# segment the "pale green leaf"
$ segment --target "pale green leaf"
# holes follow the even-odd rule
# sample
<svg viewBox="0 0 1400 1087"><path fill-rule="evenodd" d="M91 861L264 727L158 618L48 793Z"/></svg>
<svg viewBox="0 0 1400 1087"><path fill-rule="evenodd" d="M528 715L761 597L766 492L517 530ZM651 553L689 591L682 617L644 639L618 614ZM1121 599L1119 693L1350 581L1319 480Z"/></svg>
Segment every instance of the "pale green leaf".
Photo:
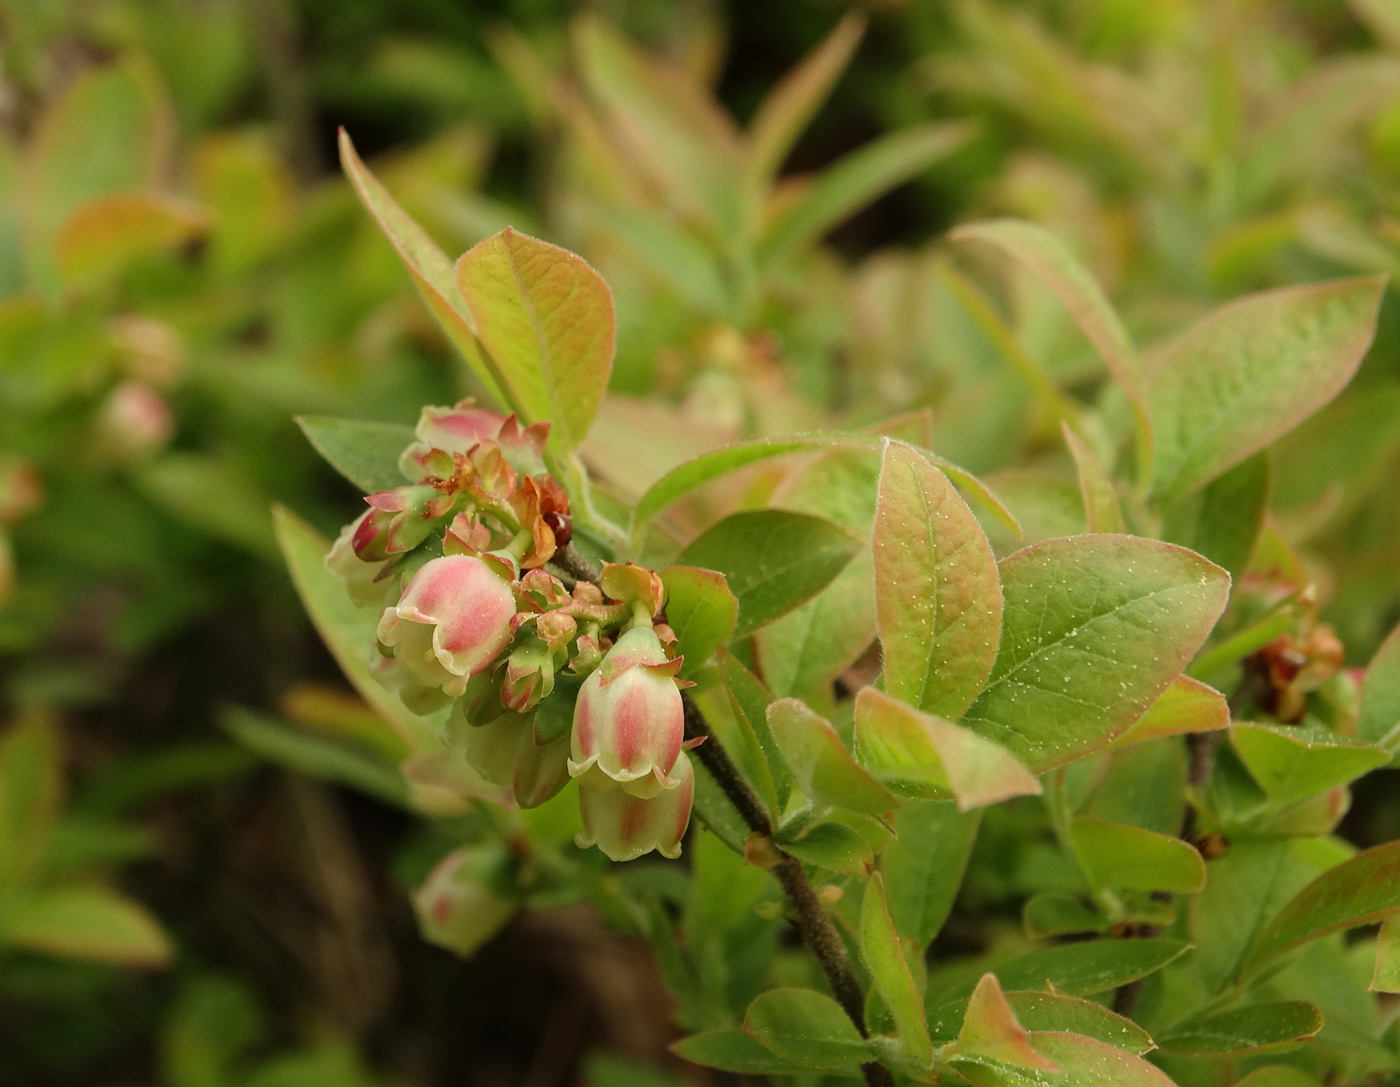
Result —
<svg viewBox="0 0 1400 1087"><path fill-rule="evenodd" d="M768 709L768 722L778 746L803 792L815 803L826 804L874 815L893 811L898 805L897 799L850 756L832 725L798 700L789 698L776 701Z"/></svg>
<svg viewBox="0 0 1400 1087"><path fill-rule="evenodd" d="M1120 747L1168 735L1214 731L1226 728L1229 724L1229 709L1224 695L1207 684L1180 674L1114 744Z"/></svg>
<svg viewBox="0 0 1400 1087"><path fill-rule="evenodd" d="M1362 687L1357 730L1358 739L1379 744L1392 752L1400 742L1400 626L1396 627L1377 650L1368 667Z"/></svg>
<svg viewBox="0 0 1400 1087"><path fill-rule="evenodd" d="M296 421L315 450L343 476L367 494L402 487L407 481L398 468L400 454L415 438L413 428L400 424L317 416L297 416Z"/></svg>
<svg viewBox="0 0 1400 1087"><path fill-rule="evenodd" d="M1390 755L1380 748L1359 742L1319 726L1286 726L1238 722L1230 730L1231 743L1250 773L1275 803L1284 804L1298 801L1346 783L1389 761Z"/></svg>
<svg viewBox="0 0 1400 1087"><path fill-rule="evenodd" d="M970 856L980 821L980 811L962 813L950 802L911 800L902 804L895 817L896 836L880 853L880 869L886 884L888 906L898 931L924 948L937 936L952 909Z"/></svg>
<svg viewBox="0 0 1400 1087"><path fill-rule="evenodd" d="M1301 1001L1285 1001L1251 1005L1187 1019L1158 1036L1158 1044L1164 1052L1180 1056L1203 1057L1229 1056L1234 1057L1289 1049L1317 1034L1323 1026L1322 1016L1314 1005Z"/></svg>
<svg viewBox="0 0 1400 1087"><path fill-rule="evenodd" d="M684 656L683 673L688 676L710 659L717 648L729 639L737 614L737 601L728 588L724 575L714 571L685 566L672 566L659 572L666 591L665 620L677 637L677 650Z"/></svg>
<svg viewBox="0 0 1400 1087"><path fill-rule="evenodd" d="M1124 524L1118 498L1111 479L1090 448L1074 431L1066 420L1061 422L1061 433L1075 463L1081 496L1084 504L1086 524L1089 532L1104 533L1120 533L1124 531Z"/></svg>
<svg viewBox="0 0 1400 1087"><path fill-rule="evenodd" d="M124 965L155 967L165 965L173 954L171 943L159 924L142 905L101 886L51 887L20 899L0 912L0 943L60 957Z"/></svg>
<svg viewBox="0 0 1400 1087"><path fill-rule="evenodd" d="M1076 818L1071 826L1071 840L1088 879L1097 887L1169 891L1179 893L1195 893L1204 885L1206 873L1202 858L1194 847L1178 838L1129 825L1112 823L1096 818Z"/></svg>
<svg viewBox="0 0 1400 1087"><path fill-rule="evenodd" d="M904 957L899 936L890 915L882 877L877 872L867 883L862 902L860 925L860 947L875 986L892 1014L904 1045L915 1061L922 1066L930 1065L934 1057L926 1022L922 997Z"/></svg>
<svg viewBox="0 0 1400 1087"><path fill-rule="evenodd" d="M792 988L777 988L763 993L750 1004L743 1025L744 1031L780 1057L803 1068L819 1070L848 1070L870 1060L870 1053L855 1026L836 1002L829 997L811 990Z"/></svg>

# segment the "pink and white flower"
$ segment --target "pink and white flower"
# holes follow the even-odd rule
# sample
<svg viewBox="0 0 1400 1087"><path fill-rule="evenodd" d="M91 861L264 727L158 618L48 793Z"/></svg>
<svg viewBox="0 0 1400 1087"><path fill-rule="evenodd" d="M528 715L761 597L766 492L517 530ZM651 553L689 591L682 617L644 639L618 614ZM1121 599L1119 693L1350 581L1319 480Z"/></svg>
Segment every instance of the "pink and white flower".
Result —
<svg viewBox="0 0 1400 1087"><path fill-rule="evenodd" d="M512 639L512 620L516 611L513 589L498 566L472 555L447 555L429 561L409 580L397 605L384 609L377 632L379 642L390 649L409 680L423 686L441 689L450 696L462 695L468 679L494 663Z"/></svg>
<svg viewBox="0 0 1400 1087"><path fill-rule="evenodd" d="M599 787L587 778L580 785L580 806L584 831L575 837L580 847L595 845L614 861L630 861L655 849L668 858L677 858L682 850L680 844L689 823L694 791L694 774L688 757L681 752L672 767L673 787L662 790L650 798L639 797L612 783Z"/></svg>
<svg viewBox="0 0 1400 1087"><path fill-rule="evenodd" d="M417 440L406 448L400 457L399 466L406 478L422 479L428 470L423 460L434 449L450 454L466 453L483 441L497 442L512 465L518 470L536 476L544 471L542 456L549 429L547 422L521 428L514 415L504 416L496 412L477 407L471 399L465 399L452 407L424 406L415 433Z"/></svg>

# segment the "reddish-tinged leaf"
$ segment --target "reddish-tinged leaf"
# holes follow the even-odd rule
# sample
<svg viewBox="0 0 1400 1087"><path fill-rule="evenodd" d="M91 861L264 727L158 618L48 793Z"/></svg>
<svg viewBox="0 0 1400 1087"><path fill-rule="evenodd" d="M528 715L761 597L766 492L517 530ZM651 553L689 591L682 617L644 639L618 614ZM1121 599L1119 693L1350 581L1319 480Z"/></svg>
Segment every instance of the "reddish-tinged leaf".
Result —
<svg viewBox="0 0 1400 1087"><path fill-rule="evenodd" d="M1171 1079L1159 1069L1138 1056L1103 1042L1078 1034L1059 1032L1032 1032L1028 1041L1035 1051L1058 1065L1059 1072L1021 1069L1004 1065L958 1064L958 1071L976 1087L1175 1087Z"/></svg>
<svg viewBox="0 0 1400 1087"><path fill-rule="evenodd" d="M1084 504L1087 528L1090 533L1120 533L1124 531L1124 524L1117 496L1110 478L1090 448L1074 431L1066 421L1061 421L1062 435L1076 466L1080 490Z"/></svg>
<svg viewBox="0 0 1400 1087"><path fill-rule="evenodd" d="M1220 730L1229 725L1229 711L1225 696L1208 685L1181 674L1130 728L1114 742L1118 747L1164 736Z"/></svg>
<svg viewBox="0 0 1400 1087"><path fill-rule="evenodd" d="M774 702L768 709L768 722L778 746L798 783L812 801L875 815L894 810L898 805L896 798L853 759L830 723L798 700L789 698Z"/></svg>
<svg viewBox="0 0 1400 1087"><path fill-rule="evenodd" d="M956 720L971 704L993 667L1000 635L1002 599L994 556L979 523L944 475L912 448L892 442L885 448L872 544L875 562L878 627L882 644L885 685L890 694L922 710Z"/></svg>
<svg viewBox="0 0 1400 1087"><path fill-rule="evenodd" d="M1028 1033L1020 1023L1007 1001L995 976L988 972L982 976L972 994L951 1059L981 1059L1023 1068L1059 1072L1058 1064L1031 1048Z"/></svg>

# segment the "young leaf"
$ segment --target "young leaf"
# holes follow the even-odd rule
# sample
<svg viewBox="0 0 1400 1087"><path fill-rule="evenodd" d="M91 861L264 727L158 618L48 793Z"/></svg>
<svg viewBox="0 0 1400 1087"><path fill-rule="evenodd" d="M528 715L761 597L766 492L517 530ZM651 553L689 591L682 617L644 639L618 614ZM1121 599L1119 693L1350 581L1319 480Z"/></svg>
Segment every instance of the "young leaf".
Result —
<svg viewBox="0 0 1400 1087"><path fill-rule="evenodd" d="M0 943L66 958L135 966L157 967L167 964L173 952L170 942L158 923L142 905L100 886L77 886L46 889L19 899L0 912Z"/></svg>
<svg viewBox="0 0 1400 1087"><path fill-rule="evenodd" d="M1058 1032L1036 1032L1029 1035L1029 1043L1034 1050L1057 1065L1058 1072L1033 1071L1002 1065L958 1063L958 1071L976 1087L1174 1087L1172 1081L1161 1070L1134 1054L1085 1036Z"/></svg>
<svg viewBox="0 0 1400 1087"><path fill-rule="evenodd" d="M1161 533L1163 538L1190 548L1226 569L1235 578L1242 576L1251 561L1263 530L1268 510L1272 480L1272 460L1267 450L1249 457L1166 511Z"/></svg>
<svg viewBox="0 0 1400 1087"><path fill-rule="evenodd" d="M993 551L974 516L944 476L911 448L892 442L885 447L872 543L875 559L876 600L886 689L895 697L928 712L955 719L971 704L993 667L1001 625L1002 601Z"/></svg>
<svg viewBox="0 0 1400 1087"><path fill-rule="evenodd" d="M1382 922L1377 939L1376 961L1372 979L1368 989L1373 992L1400 993L1400 915L1393 915Z"/></svg>
<svg viewBox="0 0 1400 1087"><path fill-rule="evenodd" d="M962 813L949 801L906 801L895 814L895 838L887 844L880 854L880 869L886 884L888 908L901 935L912 939L923 949L937 936L952 909L970 856L980 821L980 811Z"/></svg>
<svg viewBox="0 0 1400 1087"><path fill-rule="evenodd" d="M1400 840L1374 847L1327 871L1301 890L1284 906L1263 931L1244 963L1246 970L1254 969L1272 957L1331 932L1376 922L1400 911Z"/></svg>
<svg viewBox="0 0 1400 1087"><path fill-rule="evenodd" d="M860 923L861 950L875 986L893 1016L904 1046L919 1066L928 1067L933 1062L933 1050L926 1023L922 996L905 960L899 937L890 915L882 877L877 872L867 883L862 903Z"/></svg>
<svg viewBox="0 0 1400 1087"><path fill-rule="evenodd" d="M1154 440L1144 392L1143 372L1126 328L1092 276L1058 238L1034 223L1011 219L999 219L961 225L949 234L954 241L975 239L995 246L1024 266L1056 295L1102 358L1133 406L1140 476L1147 481L1152 475Z"/></svg>
<svg viewBox="0 0 1400 1087"><path fill-rule="evenodd" d="M0 892L21 883L35 870L48 846L61 803L62 790L58 732L52 720L42 713L32 712L25 715L0 738Z"/></svg>
<svg viewBox="0 0 1400 1087"><path fill-rule="evenodd" d="M1021 1025L1033 1034L1041 1032L1058 1032L1082 1035L1137 1055L1145 1054L1155 1047L1152 1038L1134 1022L1107 1009L1100 1004L1060 993L1036 990L1032 991L1013 991L1005 994L1006 1000Z"/></svg>
<svg viewBox="0 0 1400 1087"><path fill-rule="evenodd" d="M1000 571L1005 604L1000 649L987 685L964 717L965 724L1008 748L1035 773L1068 762L1106 744L1129 727L1162 694L1209 633L1229 597L1229 577L1224 571L1183 548L1140 538L1104 534L1052 540L1026 548L1002 561Z"/></svg>
<svg viewBox="0 0 1400 1087"><path fill-rule="evenodd" d="M801 132L817 111L846 67L864 32L865 18L849 12L818 46L787 74L759 105L749 126L746 141L746 172L753 200L766 194L766 189Z"/></svg>
<svg viewBox="0 0 1400 1087"><path fill-rule="evenodd" d="M1224 695L1200 681L1181 674L1115 742L1116 748L1164 736L1220 730L1229 726L1229 709Z"/></svg>
<svg viewBox="0 0 1400 1087"><path fill-rule="evenodd" d="M1241 723L1233 726L1230 733L1232 745L1254 778L1277 805L1296 802L1346 783L1389 761L1388 753L1377 747L1363 744L1319 726L1282 726L1265 724Z"/></svg>
<svg viewBox="0 0 1400 1087"><path fill-rule="evenodd" d="M1094 818L1076 818L1071 827L1071 840L1088 878L1096 887L1167 891L1190 894L1200 890L1206 880L1204 862L1194 847L1178 838L1129 825L1117 824Z"/></svg>
<svg viewBox="0 0 1400 1087"><path fill-rule="evenodd" d="M1191 945L1184 941L1164 938L1128 940L1104 939L1064 944L1030 952L998 964L995 972L1004 990L1043 989L1047 983L1070 996L1088 996L1112 989L1155 972L1188 951ZM970 995L975 983L969 980L938 993L941 1002Z"/></svg>
<svg viewBox="0 0 1400 1087"><path fill-rule="evenodd" d="M611 292L602 277L583 259L566 250L508 228L469 249L456 263L455 282L475 321L478 339L509 385L527 422L550 421L550 445L565 454L577 448L588 432L606 390L614 356L616 323Z"/></svg>
<svg viewBox="0 0 1400 1087"><path fill-rule="evenodd" d="M1316 1035L1323 1026L1322 1016L1314 1005L1301 1001L1286 1001L1252 1005L1192 1018L1177 1024L1158 1038L1158 1044L1164 1052L1179 1056L1200 1057L1236 1057L1288 1049Z"/></svg>
<svg viewBox="0 0 1400 1087"><path fill-rule="evenodd" d="M1328 402L1347 384L1370 345L1385 279L1367 277L1276 289L1244 297L1216 309L1174 339L1152 351L1147 360L1148 393L1158 437L1158 457L1151 495L1167 507L1271 443Z"/></svg>
<svg viewBox="0 0 1400 1087"><path fill-rule="evenodd" d="M793 205L770 226L758 243L755 260L760 270L769 271L818 240L828 231L880 195L914 177L968 142L973 132L970 126L963 122L921 124L884 135L850 153L827 168L805 188Z"/></svg>
<svg viewBox="0 0 1400 1087"><path fill-rule="evenodd" d="M1075 463L1081 495L1084 503L1087 529L1092 533L1120 533L1124 531L1123 518L1112 480L1086 443L1076 434L1067 421L1061 421L1061 433Z"/></svg>
<svg viewBox="0 0 1400 1087"><path fill-rule="evenodd" d="M781 754L767 721L768 708L774 699L761 681L730 653L721 649L719 656L719 666L725 687L730 696L733 709L744 717L758 740L768 764L775 787L780 808L786 806L791 786L791 774Z"/></svg>
<svg viewBox="0 0 1400 1087"><path fill-rule="evenodd" d="M477 379L498 403L519 411L520 406L495 362L481 349L473 316L457 288L453 264L416 222L409 216L361 161L346 131L342 127L339 132L339 150L342 166L359 196L397 252L426 305L449 339L465 358Z"/></svg>
<svg viewBox="0 0 1400 1087"><path fill-rule="evenodd" d="M816 991L794 988L777 988L760 994L748 1007L743 1026L744 1031L776 1055L804 1069L838 1071L851 1069L870 1060L870 1052L854 1025L834 1000Z"/></svg>
<svg viewBox="0 0 1400 1087"><path fill-rule="evenodd" d="M777 844L806 863L836 872L861 878L869 877L874 861L874 852L864 838L853 829L841 823L826 821L808 828L799 838L780 837Z"/></svg>
<svg viewBox="0 0 1400 1087"><path fill-rule="evenodd" d="M768 722L776 742L799 785L814 803L831 805L873 815L879 815L894 810L899 803L885 788L853 760L830 723L796 699L781 699L768 707Z"/></svg>
<svg viewBox="0 0 1400 1087"><path fill-rule="evenodd" d="M934 715L922 713L873 687L862 688L856 699L854 745L858 760L878 778L896 790L927 798L941 798L951 791L960 812L983 807L1020 795L1040 795L1040 782L1005 749L973 732Z"/></svg>
<svg viewBox="0 0 1400 1087"><path fill-rule="evenodd" d="M971 995L961 1029L948 1059L956 1062L966 1060L987 1061L1021 1068L1051 1072L1059 1071L1058 1064L1035 1051L1030 1045L1029 1035L1008 1003L995 976L989 972L982 976Z"/></svg>
<svg viewBox="0 0 1400 1087"><path fill-rule="evenodd" d="M297 416L296 421L311 444L322 457L343 476L367 494L402 487L406 481L398 466L400 454L414 439L414 428L400 424L317 416Z"/></svg>
<svg viewBox="0 0 1400 1087"><path fill-rule="evenodd" d="M877 614L873 554L863 547L837 576L813 598L754 633L755 655L766 681L777 696L807 697L830 688L830 684L868 650L876 638Z"/></svg>
<svg viewBox="0 0 1400 1087"><path fill-rule="evenodd" d="M862 545L860 538L840 525L823 518L781 510L744 510L718 521L682 551L679 562L724 573L730 590L739 602L733 637L745 635L788 612L817 593L845 567Z"/></svg>
<svg viewBox="0 0 1400 1087"><path fill-rule="evenodd" d="M804 1070L802 1066L795 1066L769 1050L749 1034L737 1029L718 1029L706 1031L681 1039L670 1046L671 1051L690 1063L743 1075L777 1075L798 1073Z"/></svg>
<svg viewBox="0 0 1400 1087"><path fill-rule="evenodd" d="M1378 744L1392 751L1400 744L1400 625L1384 641L1373 657L1367 669L1362 689L1356 737L1365 741Z"/></svg>
<svg viewBox="0 0 1400 1087"><path fill-rule="evenodd" d="M685 566L672 566L659 573L666 590L665 614L667 623L676 635L679 651L684 657L684 674L690 675L710 658L718 647L728 640L737 616L737 601L729 589L724 575L714 571Z"/></svg>

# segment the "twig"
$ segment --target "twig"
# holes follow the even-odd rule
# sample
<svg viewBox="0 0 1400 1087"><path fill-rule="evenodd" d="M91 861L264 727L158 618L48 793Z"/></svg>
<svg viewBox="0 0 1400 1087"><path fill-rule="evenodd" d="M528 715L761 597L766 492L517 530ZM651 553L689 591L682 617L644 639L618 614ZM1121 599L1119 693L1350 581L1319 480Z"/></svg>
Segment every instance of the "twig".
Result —
<svg viewBox="0 0 1400 1087"><path fill-rule="evenodd" d="M570 542L557 549L551 560L555 564L572 578L592 583L596 586L600 585L601 571Z"/></svg>

